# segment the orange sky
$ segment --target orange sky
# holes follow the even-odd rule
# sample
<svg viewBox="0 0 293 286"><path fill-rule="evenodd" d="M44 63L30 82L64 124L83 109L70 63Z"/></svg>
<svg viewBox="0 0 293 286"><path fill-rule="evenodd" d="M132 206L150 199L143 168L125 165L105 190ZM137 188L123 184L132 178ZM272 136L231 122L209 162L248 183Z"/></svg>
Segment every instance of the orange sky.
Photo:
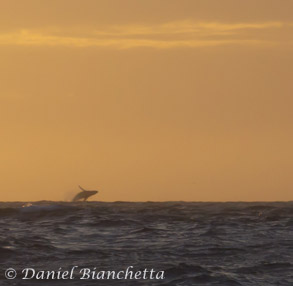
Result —
<svg viewBox="0 0 293 286"><path fill-rule="evenodd" d="M0 107L1 147L0 151L1 201L68 200L78 191L78 184L90 189L100 189L100 194L94 198L106 201L158 201L175 200L198 201L217 201L292 200L293 137L292 126L293 6L293 1L256 0L252 1L168 0L78 1L74 0L42 1L11 1L2 1L0 12Z"/></svg>

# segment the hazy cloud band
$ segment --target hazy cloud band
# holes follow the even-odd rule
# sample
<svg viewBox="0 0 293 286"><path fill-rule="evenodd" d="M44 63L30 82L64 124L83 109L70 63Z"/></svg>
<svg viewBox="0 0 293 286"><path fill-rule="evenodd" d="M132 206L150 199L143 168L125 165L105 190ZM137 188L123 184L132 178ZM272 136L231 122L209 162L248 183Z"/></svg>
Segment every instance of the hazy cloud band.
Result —
<svg viewBox="0 0 293 286"><path fill-rule="evenodd" d="M164 49L168 48L185 47L199 47L210 46L233 45L265 45L274 43L274 39L266 39L256 36L263 31L272 31L281 29L286 25L280 22L250 23L236 23L230 24L210 22L202 23L197 23L185 20L186 21L173 22L157 25L134 25L103 27L98 29L80 28L65 29L61 27L49 28L45 28L41 30L28 30L24 29L19 31L0 33L0 45L29 46L57 46L80 47L110 47L119 49L144 47Z"/></svg>

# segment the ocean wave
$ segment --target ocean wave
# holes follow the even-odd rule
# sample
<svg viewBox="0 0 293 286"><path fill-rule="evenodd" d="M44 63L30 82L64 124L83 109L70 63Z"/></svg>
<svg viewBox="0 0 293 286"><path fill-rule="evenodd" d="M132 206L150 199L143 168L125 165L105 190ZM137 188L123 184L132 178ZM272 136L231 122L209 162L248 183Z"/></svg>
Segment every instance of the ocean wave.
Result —
<svg viewBox="0 0 293 286"><path fill-rule="evenodd" d="M262 286L289 285L293 269L292 232L293 218L292 203L195 203L173 202L156 203L152 202L142 203L118 202L110 203L96 202L76 203L43 201L28 204L20 203L0 203L0 263L20 269L31 263L40 269L45 269L49 266L56 267L74 265L93 267L100 269L120 269L126 265L133 265L139 269L147 267L164 270L166 278L163 282L149 281L138 282L139 285L217 285L226 286L241 285L245 286L256 285ZM115 285L116 281L111 281L106 285ZM125 281L125 285L132 285Z"/></svg>

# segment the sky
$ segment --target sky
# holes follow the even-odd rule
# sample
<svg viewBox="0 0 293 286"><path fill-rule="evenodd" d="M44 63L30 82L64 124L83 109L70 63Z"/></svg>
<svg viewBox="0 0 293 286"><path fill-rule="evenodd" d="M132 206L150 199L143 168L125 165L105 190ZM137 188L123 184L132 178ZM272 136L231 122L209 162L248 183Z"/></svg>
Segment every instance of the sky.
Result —
<svg viewBox="0 0 293 286"><path fill-rule="evenodd" d="M0 128L1 132L0 151L0 174L1 182L0 201L70 200L79 190L78 185L101 192L92 199L106 201L292 201L293 137L292 128L293 4L292 0L219 0L123 0L79 0L21 1L1 1L0 18Z"/></svg>

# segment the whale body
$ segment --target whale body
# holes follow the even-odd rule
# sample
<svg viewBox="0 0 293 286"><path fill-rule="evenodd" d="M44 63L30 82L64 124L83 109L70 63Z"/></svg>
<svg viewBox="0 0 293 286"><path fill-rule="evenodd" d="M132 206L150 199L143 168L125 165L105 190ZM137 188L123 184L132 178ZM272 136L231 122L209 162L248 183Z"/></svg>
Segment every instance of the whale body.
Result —
<svg viewBox="0 0 293 286"><path fill-rule="evenodd" d="M85 201L91 196L92 196L98 193L98 191L94 190L87 190L83 189L80 185L79 187L82 191L80 192L74 197L72 201L74 202L82 200Z"/></svg>

